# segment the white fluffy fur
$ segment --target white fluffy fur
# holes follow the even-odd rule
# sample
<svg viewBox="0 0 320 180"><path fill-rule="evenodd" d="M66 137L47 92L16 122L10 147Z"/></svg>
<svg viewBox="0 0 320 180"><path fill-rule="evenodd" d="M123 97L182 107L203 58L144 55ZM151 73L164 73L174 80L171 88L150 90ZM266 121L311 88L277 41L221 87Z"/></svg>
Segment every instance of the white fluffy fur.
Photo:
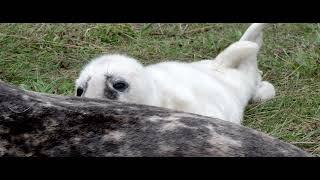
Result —
<svg viewBox="0 0 320 180"><path fill-rule="evenodd" d="M217 118L240 124L243 116L244 109L250 101L255 102L260 102L270 99L275 96L275 90L272 84L266 81L262 81L261 75L257 66L257 54L262 44L262 30L265 24L253 24L248 29L240 40L232 44L222 52L213 60L206 60L190 63L184 63L172 61L146 66L145 67L136 60L127 56L115 54L111 55L105 55L92 60L82 71L76 82L76 87L81 86L86 82L88 82L86 90L82 96L92 98L104 98L103 94L105 86L105 75L110 74L124 79L129 83L130 87L128 91L120 93L118 101L122 101L156 106L179 110Z"/></svg>

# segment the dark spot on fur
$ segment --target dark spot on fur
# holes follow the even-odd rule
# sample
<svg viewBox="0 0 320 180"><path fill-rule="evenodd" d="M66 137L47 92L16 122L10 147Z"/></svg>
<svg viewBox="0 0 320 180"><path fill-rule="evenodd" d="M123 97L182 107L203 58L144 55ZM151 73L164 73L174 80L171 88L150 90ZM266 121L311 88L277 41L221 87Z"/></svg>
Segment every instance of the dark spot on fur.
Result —
<svg viewBox="0 0 320 180"><path fill-rule="evenodd" d="M113 89L109 86L109 83L112 87L113 76L109 75L105 75L106 81L105 80L104 96L105 97L111 100L117 100L119 95L118 92Z"/></svg>
<svg viewBox="0 0 320 180"><path fill-rule="evenodd" d="M104 96L107 98L111 100L117 100L119 95L118 92L114 91L115 90L111 90L107 88L106 88L104 92Z"/></svg>
<svg viewBox="0 0 320 180"><path fill-rule="evenodd" d="M121 145L119 142L107 141L108 142L104 142L103 145L106 149L108 152L116 154L119 153L119 152Z"/></svg>
<svg viewBox="0 0 320 180"><path fill-rule="evenodd" d="M110 75L109 75L105 75L106 79L106 80L110 80L114 77Z"/></svg>

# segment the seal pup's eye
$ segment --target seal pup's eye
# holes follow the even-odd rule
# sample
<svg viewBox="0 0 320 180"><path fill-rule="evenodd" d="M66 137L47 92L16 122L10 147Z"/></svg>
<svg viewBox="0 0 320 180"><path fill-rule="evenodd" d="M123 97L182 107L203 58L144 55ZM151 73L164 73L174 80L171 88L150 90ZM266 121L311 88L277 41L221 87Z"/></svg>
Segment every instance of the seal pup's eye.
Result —
<svg viewBox="0 0 320 180"><path fill-rule="evenodd" d="M83 93L83 89L79 87L80 88L77 88L76 96L81 96Z"/></svg>
<svg viewBox="0 0 320 180"><path fill-rule="evenodd" d="M123 91L128 88L128 84L126 82L122 81L119 81L113 84L113 88L119 91Z"/></svg>

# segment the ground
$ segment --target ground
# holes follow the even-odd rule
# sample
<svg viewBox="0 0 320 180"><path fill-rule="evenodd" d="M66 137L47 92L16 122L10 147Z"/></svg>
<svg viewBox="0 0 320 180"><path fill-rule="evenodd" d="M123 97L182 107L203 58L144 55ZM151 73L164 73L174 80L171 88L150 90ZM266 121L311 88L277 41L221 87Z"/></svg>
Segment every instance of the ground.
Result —
<svg viewBox="0 0 320 180"><path fill-rule="evenodd" d="M86 64L90 59L102 53L114 52L127 54L139 59L145 64L150 64L166 60L193 61L204 59L213 58L226 47L239 39L249 24L0 24L0 79L25 89L48 93L70 95L74 95L74 82L82 66ZM248 106L245 113L244 125L261 131L295 145L315 155L320 155L320 38L320 24L271 24L265 29L264 44L259 55L259 67L264 73L263 78L275 84L277 95L273 100L262 104L253 104Z"/></svg>

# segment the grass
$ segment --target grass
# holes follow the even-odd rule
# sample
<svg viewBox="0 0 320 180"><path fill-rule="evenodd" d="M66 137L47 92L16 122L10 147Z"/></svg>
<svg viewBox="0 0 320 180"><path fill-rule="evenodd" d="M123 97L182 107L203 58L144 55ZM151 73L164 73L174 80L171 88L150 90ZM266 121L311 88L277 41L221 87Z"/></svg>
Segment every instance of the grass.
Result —
<svg viewBox="0 0 320 180"><path fill-rule="evenodd" d="M141 60L145 64L150 64L169 59L173 59L181 61L194 61L207 58L213 58L222 50L230 44L238 40L249 24L0 24L0 79L29 90L57 94L72 95L74 91L74 82L82 66L88 62L91 58L103 53L115 52L128 54ZM315 155L320 155L320 38L320 24L272 24L265 30L264 45L259 56L259 68L264 71L264 78L272 82L277 90L277 96L272 100L263 104L252 104L246 109L244 125L259 130L295 145Z"/></svg>

